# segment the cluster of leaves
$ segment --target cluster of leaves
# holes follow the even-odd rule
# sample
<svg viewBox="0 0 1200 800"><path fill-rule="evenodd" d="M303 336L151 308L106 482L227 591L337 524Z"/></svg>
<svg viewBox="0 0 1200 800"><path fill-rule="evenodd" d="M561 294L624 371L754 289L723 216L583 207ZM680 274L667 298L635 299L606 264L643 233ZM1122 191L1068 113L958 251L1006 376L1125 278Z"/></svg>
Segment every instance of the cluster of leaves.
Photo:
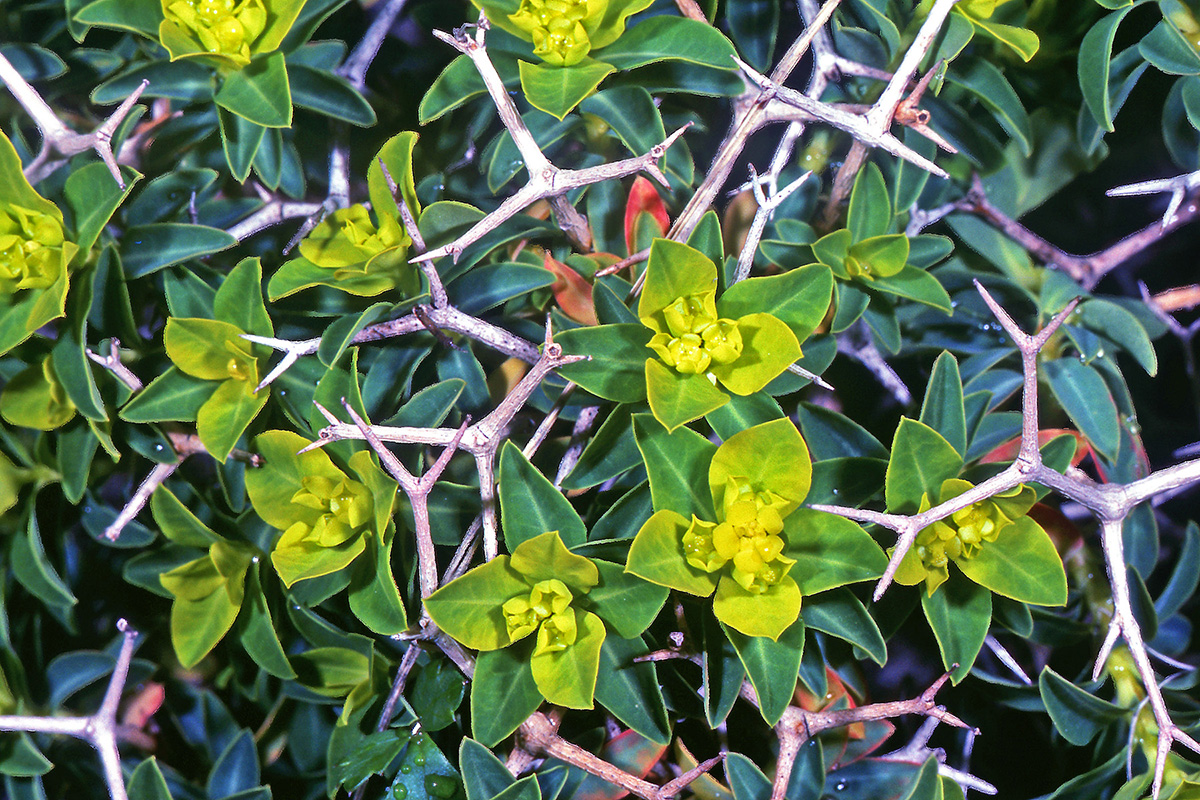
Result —
<svg viewBox="0 0 1200 800"><path fill-rule="evenodd" d="M751 244L755 277L736 279L753 197L745 191L676 242L666 232L701 184L713 139L746 89L731 55L766 70L798 23L774 0L701 2L696 20L664 0L478 0L476 8L415 0L359 90L344 66L364 31L364 8L338 0L0 0L8 37L0 52L65 120L118 101L149 79L140 105L114 132L125 188L89 154L31 185L22 170L36 160L36 132L19 105L0 97L0 564L0 705L6 713L47 716L90 707L116 652L105 633L121 615L145 632L123 757L134 800L328 795L602 800L621 792L568 760L546 758L518 781L501 761L538 709L563 707L561 734L631 775L661 783L723 749L737 751L686 790L705 800L766 798L777 752L761 744L791 705L817 714L895 698L951 671L954 713L986 731L1018 712L1028 740L976 747L972 771L1007 794L1139 798L1150 784L1157 724L1128 653L1118 647L1097 684L1085 671L1114 614L1097 547L1043 485L1023 485L965 507L919 531L882 600L869 599L896 543L890 530L856 524L829 506L915 515L970 491L1012 462L1021 428L1019 359L975 289L978 279L1030 330L1084 298L1039 355L1043 463L1121 483L1146 475L1150 464L1125 370L1158 371L1153 341L1168 329L1140 298L1101 293L1046 265L969 209L971 182L1013 220L1041 206L1108 154L1104 136L1149 65L1173 76L1162 114L1166 149L1181 170L1200 167L1200 12L1193 2L962 0L928 49L930 127L959 151L939 158L946 181L888 156L869 157L850 184L846 209L824 214L850 138L813 124L775 182L813 172ZM559 167L577 169L644 153L690 122L660 161L671 187L611 179L566 194L591 229L584 253L536 205L421 271L412 258L453 242L496 207L524 166L471 55L455 58L430 33L471 22L487 14L486 53L533 139ZM876 757L899 724L872 719L815 736L791 766L788 798L951 798L962 794L929 748ZM1200 531L1141 506L1123 531L1135 610L1152 650L1176 661L1194 652L1187 603L1200 579ZM587 358L547 377L493 441L464 445L426 496L396 483L398 471L362 440L327 441L325 409L347 409L410 445L440 445L515 394L548 319L556 347ZM855 108L878 97L877 73L895 70L935 4L847 0L818 44L858 64L820 98ZM4 796L102 795L101 766L46 736L0 737ZM350 198L331 197L290 256L281 256L294 227L241 232L247 216L297 200L320 205L350 151ZM469 542L496 502L503 552L483 560ZM1190 762L1171 755L1164 795L1187 798L1199 782ZM1193 673L1163 686L1177 717L1194 715ZM1019 784L1005 759L1051 760L1055 765ZM473 324L440 331L428 315L450 308ZM542 447L518 447L552 414L559 421ZM427 454L406 444L393 457L418 474ZM148 511L123 519L150 472ZM895 388L902 378L925 386L919 408ZM926 234L918 211L953 208ZM282 365L273 345L312 344ZM1117 51L1134 20L1152 32ZM911 131L903 141L931 159L933 146ZM945 734L953 765L970 744ZM423 598L424 570L440 586Z"/></svg>

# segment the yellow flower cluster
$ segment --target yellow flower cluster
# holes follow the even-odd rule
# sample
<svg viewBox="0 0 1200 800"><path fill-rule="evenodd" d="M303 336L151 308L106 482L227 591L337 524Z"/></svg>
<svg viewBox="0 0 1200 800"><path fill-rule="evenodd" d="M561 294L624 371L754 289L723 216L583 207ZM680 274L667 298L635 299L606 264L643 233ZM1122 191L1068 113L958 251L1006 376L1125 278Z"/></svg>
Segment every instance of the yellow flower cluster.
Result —
<svg viewBox="0 0 1200 800"><path fill-rule="evenodd" d="M547 579L534 584L528 595L511 598L501 606L510 639L514 642L538 631L534 655L564 650L576 641L578 633L575 613L570 607L573 597L568 587L559 579Z"/></svg>
<svg viewBox="0 0 1200 800"><path fill-rule="evenodd" d="M713 293L708 293L701 297L696 296L680 297L663 310L669 331L655 333L648 345L669 366L684 374L701 374L707 371L711 364L728 364L734 361L743 353L743 340L736 321L717 317Z"/></svg>

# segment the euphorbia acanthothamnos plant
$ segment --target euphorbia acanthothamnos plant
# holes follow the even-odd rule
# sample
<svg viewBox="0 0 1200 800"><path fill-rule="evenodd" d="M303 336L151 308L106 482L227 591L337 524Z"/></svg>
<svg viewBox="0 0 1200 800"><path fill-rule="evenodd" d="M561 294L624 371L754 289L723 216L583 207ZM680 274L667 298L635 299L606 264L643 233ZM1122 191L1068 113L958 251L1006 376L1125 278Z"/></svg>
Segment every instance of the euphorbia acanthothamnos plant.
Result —
<svg viewBox="0 0 1200 800"><path fill-rule="evenodd" d="M377 154L367 175L372 208L359 204L336 210L317 225L299 244L299 257L285 262L270 279L267 291L272 302L313 286L324 286L359 296L375 296L397 288L406 295L416 294L420 287L417 269L408 263L411 240L400 220L400 213L378 162L382 160L387 167L414 219L419 219L421 211L413 185L411 155L417 136L407 131L393 137Z"/></svg>
<svg viewBox="0 0 1200 800"><path fill-rule="evenodd" d="M761 391L802 355L800 341L811 333L827 310L832 286L829 270L819 264L774 276L741 281L717 298L717 266L697 249L661 238L653 241L637 315L642 325L616 324L566 331L557 338L569 352L590 353L594 361L565 368L564 374L599 396L626 402L648 401L653 415L670 431L728 404L731 394L745 396ZM640 382L633 378L633 365L639 362L638 344L644 347Z"/></svg>
<svg viewBox="0 0 1200 800"><path fill-rule="evenodd" d="M158 31L160 42L174 60L189 58L199 59L217 66L224 71L239 70L247 66L255 56L276 50L294 23L304 4L301 0L161 0L162 19Z"/></svg>
<svg viewBox="0 0 1200 800"><path fill-rule="evenodd" d="M690 431L680 431L673 437L654 432L639 442L645 453L665 447L677 451L669 464L648 465L655 497L655 513L639 530L630 549L626 571L655 583L700 597L714 595L713 610L718 620L742 634L776 639L799 618L803 593L817 592L877 575L884 566L883 552L861 528L845 519L800 508L810 488L812 470L808 448L790 420L782 419L752 427L734 435L714 450L707 466L707 490L712 506L688 516L659 502L666 489L655 476L689 469L687 461L703 458L703 449L688 443ZM855 551L852 571L845 571L844 553Z"/></svg>
<svg viewBox="0 0 1200 800"><path fill-rule="evenodd" d="M601 579L596 565L590 559L570 553L556 530L530 539L516 547L511 556L502 555L474 569L436 591L425 602L431 617L445 632L468 647L485 652L513 646L528 638L533 642L529 663L538 689L549 702L573 708L592 708L600 653L606 634L602 619L588 609L587 596Z"/></svg>
<svg viewBox="0 0 1200 800"><path fill-rule="evenodd" d="M246 333L271 336L274 329L261 298L261 267L258 258L247 258L231 270L213 297L212 318L190 317L170 317L162 334L166 352L175 367L159 377L121 411L126 419L154 419L195 420L200 440L213 457L223 461L266 403L270 393L268 388L257 389L271 351L242 337ZM158 398L172 396L190 386L196 404L172 404L160 411Z"/></svg>
<svg viewBox="0 0 1200 800"><path fill-rule="evenodd" d="M380 470L369 451L359 451L350 458L349 465L354 478L337 466L321 448L299 452L311 443L287 431L268 431L254 440L266 463L262 468L247 473L246 488L255 510L268 524L283 531L271 552L271 561L285 586L338 571L354 562L372 542L385 542L389 551L393 529L391 515L396 493L395 483Z"/></svg>

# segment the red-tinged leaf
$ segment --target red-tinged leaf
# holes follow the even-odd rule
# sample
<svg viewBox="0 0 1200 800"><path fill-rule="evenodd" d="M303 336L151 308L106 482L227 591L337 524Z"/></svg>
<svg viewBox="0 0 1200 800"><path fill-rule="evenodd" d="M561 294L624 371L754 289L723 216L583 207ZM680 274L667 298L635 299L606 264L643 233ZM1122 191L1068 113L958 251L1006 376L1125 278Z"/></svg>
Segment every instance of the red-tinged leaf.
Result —
<svg viewBox="0 0 1200 800"><path fill-rule="evenodd" d="M1063 435L1068 435L1076 438L1076 450L1071 462L1072 466L1076 466L1092 451L1087 439L1077 431L1070 429L1043 429L1038 432L1038 444L1039 448L1056 438ZM997 463L1010 462L1016 459L1020 448L1020 438L1014 438L1008 442L999 445L980 459L980 463Z"/></svg>
<svg viewBox="0 0 1200 800"><path fill-rule="evenodd" d="M149 682L127 703L122 716L122 723L134 729L140 729L144 728L163 703L165 696L165 689L162 683Z"/></svg>
<svg viewBox="0 0 1200 800"><path fill-rule="evenodd" d="M658 192L649 179L639 175L632 184L624 216L624 226L627 249L631 255L634 251L634 243L635 225L638 215L643 212L651 214L658 224L663 234L667 232L670 222L666 209Z"/></svg>
<svg viewBox="0 0 1200 800"><path fill-rule="evenodd" d="M565 314L575 321L588 325L597 325L598 321L595 310L592 294L593 288L591 284L571 267L554 259L550 253L546 252L544 258L544 267L555 274L556 280L551 289L559 306Z"/></svg>
<svg viewBox="0 0 1200 800"><path fill-rule="evenodd" d="M658 762L666 750L666 745L658 745L632 730L625 730L603 746L600 755L604 760L639 778L644 778ZM628 792L613 784L590 775L573 794L577 800L617 800L627 796Z"/></svg>

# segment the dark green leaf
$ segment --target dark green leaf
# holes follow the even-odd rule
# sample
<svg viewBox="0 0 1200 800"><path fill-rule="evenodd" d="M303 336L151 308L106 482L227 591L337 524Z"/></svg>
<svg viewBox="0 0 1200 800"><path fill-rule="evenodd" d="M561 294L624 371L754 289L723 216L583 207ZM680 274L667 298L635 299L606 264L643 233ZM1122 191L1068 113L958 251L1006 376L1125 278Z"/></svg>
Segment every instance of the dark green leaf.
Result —
<svg viewBox="0 0 1200 800"><path fill-rule="evenodd" d="M1047 666L1039 674L1038 686L1041 697L1056 728L1063 737L1076 746L1083 746L1093 739L1104 727L1126 715L1125 709L1100 699L1089 692L1071 683Z"/></svg>
<svg viewBox="0 0 1200 800"><path fill-rule="evenodd" d="M634 658L647 654L649 649L640 637L625 639L610 635L606 637L600 651L600 665L595 691L595 698L623 723L652 741L664 745L671 740L671 729L655 665L650 661L634 662Z"/></svg>
<svg viewBox="0 0 1200 800"><path fill-rule="evenodd" d="M943 352L936 361L930 376L921 410L920 421L939 433L949 442L960 455L965 456L967 443L967 434L962 385L957 362L949 352Z"/></svg>
<svg viewBox="0 0 1200 800"><path fill-rule="evenodd" d="M802 616L806 627L835 636L853 644L865 652L881 667L887 660L887 646L879 629L861 601L847 589L839 588L807 597L802 610Z"/></svg>
<svg viewBox="0 0 1200 800"><path fill-rule="evenodd" d="M471 687L472 732L479 741L488 746L494 746L513 732L541 703L543 698L534 682L528 655L516 653L512 647L480 653L476 663L476 670Z"/></svg>
<svg viewBox="0 0 1200 800"><path fill-rule="evenodd" d="M986 637L991 617L991 593L982 587L953 573L931 596L920 587L922 608L938 643L945 669L952 672L952 680L956 685L969 672Z"/></svg>
<svg viewBox="0 0 1200 800"><path fill-rule="evenodd" d="M262 127L284 128L290 127L292 122L292 105L284 54L277 52L264 58L257 59L246 67L227 76L224 83L214 96L214 101L223 108Z"/></svg>
<svg viewBox="0 0 1200 800"><path fill-rule="evenodd" d="M1100 453L1110 460L1116 458L1120 434L1118 416L1116 406L1103 378L1091 367L1074 358L1066 357L1042 364L1042 368L1047 378L1054 396L1079 430Z"/></svg>
<svg viewBox="0 0 1200 800"><path fill-rule="evenodd" d="M693 515L708 520L715 519L711 495L708 489L708 470L717 446L691 430L683 427L670 434L648 414L634 415L634 430L639 449L647 466L655 510L672 510L689 519Z"/></svg>
<svg viewBox="0 0 1200 800"><path fill-rule="evenodd" d="M237 244L237 240L225 231L200 225L176 223L156 223L129 228L122 240L121 247L122 260L129 278L139 278L168 266L223 250Z"/></svg>
<svg viewBox="0 0 1200 800"><path fill-rule="evenodd" d="M309 109L321 114L362 127L373 126L376 121L375 112L365 98L343 78L330 72L295 63L287 63L287 74L292 103L297 106Z"/></svg>
<svg viewBox="0 0 1200 800"><path fill-rule="evenodd" d="M550 531L557 531L568 548L584 543L586 539L586 528L568 500L537 470L510 440L503 446L498 469L498 491L505 542L510 554L523 542Z"/></svg>
<svg viewBox="0 0 1200 800"><path fill-rule="evenodd" d="M754 637L746 636L724 625L723 629L736 650L759 699L760 712L769 725L776 724L791 700L796 684L801 658L805 643L805 627L803 619L799 619L784 631L776 642L764 637Z"/></svg>

